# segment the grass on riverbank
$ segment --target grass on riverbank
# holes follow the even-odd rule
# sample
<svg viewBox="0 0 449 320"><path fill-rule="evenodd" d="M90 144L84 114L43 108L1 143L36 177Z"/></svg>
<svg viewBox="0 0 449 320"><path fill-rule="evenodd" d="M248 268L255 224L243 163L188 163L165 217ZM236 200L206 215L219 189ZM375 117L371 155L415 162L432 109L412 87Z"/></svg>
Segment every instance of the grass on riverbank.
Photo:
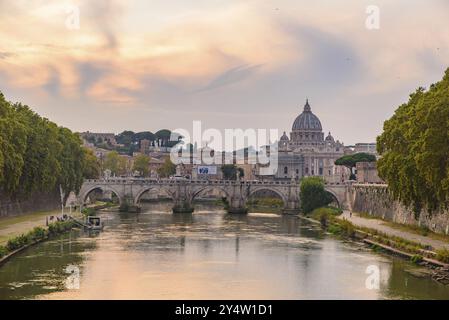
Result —
<svg viewBox="0 0 449 320"><path fill-rule="evenodd" d="M63 233L72 229L75 225L74 221L69 220L67 221L63 221L51 223L48 228L36 227L32 230L27 233L17 236L8 240L5 246L0 246L0 259L9 254L24 247L43 240L47 238L55 236Z"/></svg>

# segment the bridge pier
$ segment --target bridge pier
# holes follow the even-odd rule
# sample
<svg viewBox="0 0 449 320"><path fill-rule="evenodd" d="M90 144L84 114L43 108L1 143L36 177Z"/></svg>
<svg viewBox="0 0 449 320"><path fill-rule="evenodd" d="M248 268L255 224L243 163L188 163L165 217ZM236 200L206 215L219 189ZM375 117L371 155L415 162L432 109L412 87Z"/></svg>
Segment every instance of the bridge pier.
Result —
<svg viewBox="0 0 449 320"><path fill-rule="evenodd" d="M288 188L288 195L286 203L284 209L281 211L285 214L295 214L295 215L300 213L300 208L299 189L299 185L293 180L291 185Z"/></svg>
<svg viewBox="0 0 449 320"><path fill-rule="evenodd" d="M228 213L235 214L246 214L248 213L248 209L246 205L246 200L243 196L243 188L244 188L243 184L240 184L237 183L233 184L231 188L232 188L231 197L229 203L229 208L227 209Z"/></svg>
<svg viewBox="0 0 449 320"><path fill-rule="evenodd" d="M192 196L188 190L187 191L187 186L186 184L180 185L182 184L178 184L177 186L176 184L175 192L173 193L173 197L174 205L172 209L173 213L193 213L194 209L192 202Z"/></svg>

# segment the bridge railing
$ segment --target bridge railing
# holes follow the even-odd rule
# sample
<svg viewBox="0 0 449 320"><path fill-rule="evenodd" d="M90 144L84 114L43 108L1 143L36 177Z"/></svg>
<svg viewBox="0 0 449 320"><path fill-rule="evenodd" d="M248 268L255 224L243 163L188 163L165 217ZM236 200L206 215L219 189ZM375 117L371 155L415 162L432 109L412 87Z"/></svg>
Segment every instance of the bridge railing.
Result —
<svg viewBox="0 0 449 320"><path fill-rule="evenodd" d="M108 179L86 179L84 183L95 184L149 184L160 184L167 185L184 184L186 183L200 185L261 185L272 186L276 185L281 186L296 186L300 185L296 182L286 181L270 181L248 180L237 181L235 180L192 180L194 179L186 180L164 179L136 178L110 178Z"/></svg>

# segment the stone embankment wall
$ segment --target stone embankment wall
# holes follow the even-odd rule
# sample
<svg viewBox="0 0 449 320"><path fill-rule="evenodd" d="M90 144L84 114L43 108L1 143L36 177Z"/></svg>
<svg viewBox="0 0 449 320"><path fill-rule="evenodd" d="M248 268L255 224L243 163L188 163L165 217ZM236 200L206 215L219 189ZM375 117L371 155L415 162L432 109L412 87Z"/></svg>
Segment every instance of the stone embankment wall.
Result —
<svg viewBox="0 0 449 320"><path fill-rule="evenodd" d="M372 185L354 184L349 189L349 198L350 206L354 212L365 213L385 220L408 225L415 225L425 227L435 232L449 234L449 212L434 212L430 214L426 211L421 212L417 220L412 210L407 208L396 201L394 201L389 193L386 185Z"/></svg>
<svg viewBox="0 0 449 320"><path fill-rule="evenodd" d="M1 193L0 194L0 217L16 216L28 213L39 211L48 211L55 210L60 208L60 199L59 190L51 193L43 193L38 192L31 195L25 198L15 198L8 197Z"/></svg>

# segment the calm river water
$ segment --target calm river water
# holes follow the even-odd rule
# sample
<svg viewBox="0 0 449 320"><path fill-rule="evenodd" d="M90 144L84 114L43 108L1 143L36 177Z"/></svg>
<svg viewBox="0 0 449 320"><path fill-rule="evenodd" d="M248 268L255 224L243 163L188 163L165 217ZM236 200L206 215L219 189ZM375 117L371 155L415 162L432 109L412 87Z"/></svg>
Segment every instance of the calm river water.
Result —
<svg viewBox="0 0 449 320"><path fill-rule="evenodd" d="M74 231L60 238L40 244L28 249L0 268L0 299L423 299L449 299L449 287L436 283L428 277L418 277L409 272L417 268L406 261L375 253L358 244L343 242L321 232L319 228L293 216L251 213L246 216L232 216L214 207L198 205L194 215L174 215L169 213L170 205L161 203L145 207L142 214L120 214L116 212L102 212L106 225L105 230L97 235ZM370 289L366 285L368 266L380 270L380 288ZM75 270L71 277L67 272Z"/></svg>

